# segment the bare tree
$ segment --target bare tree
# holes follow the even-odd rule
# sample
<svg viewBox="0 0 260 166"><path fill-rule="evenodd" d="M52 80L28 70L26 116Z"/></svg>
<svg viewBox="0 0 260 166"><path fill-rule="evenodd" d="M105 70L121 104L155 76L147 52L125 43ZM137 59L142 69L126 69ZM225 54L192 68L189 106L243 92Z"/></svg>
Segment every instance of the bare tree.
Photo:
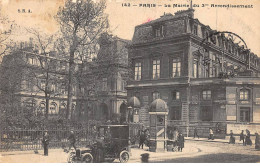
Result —
<svg viewBox="0 0 260 166"><path fill-rule="evenodd" d="M2 15L1 14L1 5L0 8L0 58L6 53L8 49L7 45L9 41L7 40L10 39L11 34L14 27L14 22L10 21L6 16Z"/></svg>
<svg viewBox="0 0 260 166"><path fill-rule="evenodd" d="M99 2L94 2L91 0L77 0L76 2L72 2L72 0L67 0L64 7L61 7L58 12L56 18L60 26L62 36L63 40L63 50L65 54L69 56L69 64L68 87L68 91L67 108L66 117L70 120L70 115L72 108L72 90L73 82L75 82L73 77L75 73L75 58L79 55L77 55L84 47L88 48L92 45L95 44L100 34L107 30L108 26L108 22L107 17L104 11L106 7L105 1L103 0Z"/></svg>
<svg viewBox="0 0 260 166"><path fill-rule="evenodd" d="M22 51L26 54L35 58L34 65L38 66L35 68L27 68L30 80L33 86L36 86L38 91L35 93L40 92L44 93L45 103L45 118L48 118L49 112L49 100L54 97L60 96L63 92L57 89L58 85L60 88L62 83L63 85L67 76L66 70L61 70L58 62L65 62L64 66L67 64L66 60L61 59L55 50L55 39L56 41L55 35L48 35L43 33L38 30L34 29L26 29L33 37L33 42L35 49L28 51Z"/></svg>

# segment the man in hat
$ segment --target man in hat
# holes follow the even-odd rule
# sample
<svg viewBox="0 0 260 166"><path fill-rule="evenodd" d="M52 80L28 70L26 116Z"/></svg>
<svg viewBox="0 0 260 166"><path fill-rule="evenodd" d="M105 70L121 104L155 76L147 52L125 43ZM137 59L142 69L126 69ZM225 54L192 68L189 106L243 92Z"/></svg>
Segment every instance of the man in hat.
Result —
<svg viewBox="0 0 260 166"><path fill-rule="evenodd" d="M42 142L44 147L44 155L47 156L48 156L48 150L49 140L49 136L46 130L44 133Z"/></svg>
<svg viewBox="0 0 260 166"><path fill-rule="evenodd" d="M70 136L68 138L70 144L69 145L68 153L70 150L72 146L75 150L76 152L76 145L75 147L76 139L73 131L71 131Z"/></svg>

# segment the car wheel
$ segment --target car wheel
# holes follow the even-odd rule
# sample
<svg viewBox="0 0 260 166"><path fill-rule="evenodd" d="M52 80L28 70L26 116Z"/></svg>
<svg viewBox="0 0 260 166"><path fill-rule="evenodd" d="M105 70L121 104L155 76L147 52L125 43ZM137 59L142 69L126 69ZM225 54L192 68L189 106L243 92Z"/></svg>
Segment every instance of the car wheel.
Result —
<svg viewBox="0 0 260 166"><path fill-rule="evenodd" d="M129 152L127 151L122 151L120 154L119 159L121 163L123 163L128 162L128 161L130 157Z"/></svg>
<svg viewBox="0 0 260 166"><path fill-rule="evenodd" d="M82 158L82 162L87 163L92 163L93 161L93 156L89 153L85 154L84 154Z"/></svg>
<svg viewBox="0 0 260 166"><path fill-rule="evenodd" d="M69 162L67 163L75 163L76 161L76 156L75 152L71 152L68 157L67 161Z"/></svg>

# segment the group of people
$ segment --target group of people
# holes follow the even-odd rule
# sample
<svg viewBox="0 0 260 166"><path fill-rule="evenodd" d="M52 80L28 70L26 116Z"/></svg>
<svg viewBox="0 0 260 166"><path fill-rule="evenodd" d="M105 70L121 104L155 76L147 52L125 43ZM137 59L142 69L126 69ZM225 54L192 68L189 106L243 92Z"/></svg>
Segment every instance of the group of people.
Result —
<svg viewBox="0 0 260 166"><path fill-rule="evenodd" d="M243 144L244 146L249 145L251 146L252 145L252 141L250 137L251 137L250 131L247 129L244 131L246 132L245 134L243 129L240 134L240 141L243 141ZM255 149L260 150L260 140L259 135L256 131L255 136ZM234 134L232 130L230 130L230 135L229 144L235 144L235 138ZM209 128L209 135L208 140L214 140L214 134L212 128ZM194 131L194 138L200 138L198 132L197 128L195 126Z"/></svg>
<svg viewBox="0 0 260 166"><path fill-rule="evenodd" d="M209 133L208 140L214 140L214 133L212 128L209 128ZM194 135L193 137L195 140L196 136L199 140L200 137L198 133L197 127L195 127L194 130Z"/></svg>
<svg viewBox="0 0 260 166"><path fill-rule="evenodd" d="M184 144L185 140L183 134L180 132L175 128L172 130L174 131L170 130L169 129L168 137L171 142L173 142L173 145L176 147L178 147L178 151L182 152L183 147L184 149Z"/></svg>
<svg viewBox="0 0 260 166"><path fill-rule="evenodd" d="M49 139L50 141L49 136L47 131L45 131L43 137L42 142L44 149L44 155L47 156L48 156L48 151ZM68 136L69 144L69 148L67 152L67 154L70 150L72 146L75 150L76 152L76 145L75 147L76 141L76 139L73 131L71 131L69 137Z"/></svg>
<svg viewBox="0 0 260 166"><path fill-rule="evenodd" d="M243 145L245 146L248 145L252 146L252 141L250 137L251 137L250 131L247 129L246 128L246 133L244 133L244 130L241 131L240 136L240 141L243 141ZM229 144L235 144L235 139L234 134L232 130L230 130L230 135ZM259 138L258 133L255 133L256 137L255 142L256 148L257 150L257 146L259 149Z"/></svg>

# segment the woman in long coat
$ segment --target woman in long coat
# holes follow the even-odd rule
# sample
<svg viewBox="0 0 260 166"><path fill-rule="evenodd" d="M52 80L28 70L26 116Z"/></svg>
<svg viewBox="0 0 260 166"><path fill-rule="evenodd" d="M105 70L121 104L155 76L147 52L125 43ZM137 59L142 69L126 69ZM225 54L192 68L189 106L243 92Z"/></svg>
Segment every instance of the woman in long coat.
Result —
<svg viewBox="0 0 260 166"><path fill-rule="evenodd" d="M230 135L229 144L235 144L235 138L232 130L230 130Z"/></svg>
<svg viewBox="0 0 260 166"><path fill-rule="evenodd" d="M179 132L178 141L178 151L181 151L182 153L182 149L184 148L184 137L181 132L180 134Z"/></svg>
<svg viewBox="0 0 260 166"><path fill-rule="evenodd" d="M251 147L252 143L252 142L250 138L251 135L249 130L247 128L246 130L246 136L245 141L245 145L250 145Z"/></svg>
<svg viewBox="0 0 260 166"><path fill-rule="evenodd" d="M245 141L244 130L242 130L242 132L240 134L240 142L242 140L243 141L243 145L245 145Z"/></svg>

